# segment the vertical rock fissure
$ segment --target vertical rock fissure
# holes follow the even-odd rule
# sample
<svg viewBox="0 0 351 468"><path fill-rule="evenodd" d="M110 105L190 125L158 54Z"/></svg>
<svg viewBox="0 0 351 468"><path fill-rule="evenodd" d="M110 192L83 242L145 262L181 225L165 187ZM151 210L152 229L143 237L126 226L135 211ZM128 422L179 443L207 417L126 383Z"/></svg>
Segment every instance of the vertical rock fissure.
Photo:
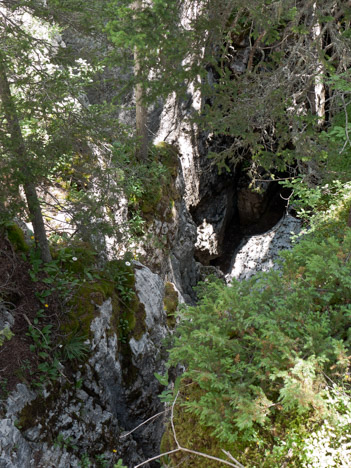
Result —
<svg viewBox="0 0 351 468"><path fill-rule="evenodd" d="M221 255L210 261L210 264L219 268L224 274L228 274L236 251L241 244L253 236L262 234L267 232L275 226L287 213L288 205L289 190L283 188L276 183L272 183L265 195L261 196L247 189L243 189L240 193L240 188L238 188L237 197L237 201L232 218L227 223L221 246ZM244 198L245 203L241 203L241 198Z"/></svg>

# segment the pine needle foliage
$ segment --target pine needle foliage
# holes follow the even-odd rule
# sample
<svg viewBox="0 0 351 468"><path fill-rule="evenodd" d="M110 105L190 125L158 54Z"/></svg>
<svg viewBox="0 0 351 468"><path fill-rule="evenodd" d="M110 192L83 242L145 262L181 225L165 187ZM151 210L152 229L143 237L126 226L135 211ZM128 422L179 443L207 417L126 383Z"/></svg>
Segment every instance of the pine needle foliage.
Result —
<svg viewBox="0 0 351 468"><path fill-rule="evenodd" d="M230 287L216 281L201 286L201 296L197 306L183 308L179 313L181 319L175 335L173 347L170 351L170 365L183 364L186 369L184 377L197 390L189 391L182 404L185 409L197 418L200 424L213 430L212 435L225 444L262 444L266 449L280 443L282 439L289 442L288 427L299 421L300 431L332 417L336 410L329 404L331 383L345 384L345 391L349 390L347 385L351 340L351 229L347 228L338 235L323 238L310 233L292 250L282 254L281 269L258 275L244 282L234 281Z"/></svg>

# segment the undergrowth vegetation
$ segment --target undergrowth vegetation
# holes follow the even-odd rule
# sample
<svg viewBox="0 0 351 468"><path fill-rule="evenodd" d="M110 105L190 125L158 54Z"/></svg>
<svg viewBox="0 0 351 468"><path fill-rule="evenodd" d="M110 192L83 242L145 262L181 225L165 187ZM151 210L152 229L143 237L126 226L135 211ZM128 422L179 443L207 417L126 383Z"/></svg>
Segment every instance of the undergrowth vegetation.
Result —
<svg viewBox="0 0 351 468"><path fill-rule="evenodd" d="M34 289L29 293L33 296L30 307L23 313L24 321L21 331L17 331L16 323L19 319L19 310L16 304L9 302L11 289L10 285L1 289L1 304L5 304L15 318L15 333L7 326L0 331L0 343L3 347L12 346L11 338L22 340L24 330L28 344L27 356L29 364L24 369L15 369L11 366L7 366L10 372L17 374L16 383L22 381L40 389L49 383L65 376L64 366L68 363L70 368L74 369L76 365L89 358L90 354L89 340L91 336L90 327L92 320L98 315L98 308L106 299L111 299L113 310L112 324L114 332L118 335L120 346L127 341L128 337L136 328L136 315L140 319L142 313L134 289L134 273L130 254L126 254L126 258L99 264L97 253L91 246L80 242L73 242L69 245L52 245L53 261L44 263L40 257L40 254L33 244L22 250L22 260L13 252L13 268L28 268L28 284ZM17 226L15 231L12 227L10 233L20 231ZM139 324L137 333L142 333L139 329L143 326ZM2 396L6 396L9 389L5 390ZM17 236L13 244L17 248Z"/></svg>
<svg viewBox="0 0 351 468"><path fill-rule="evenodd" d="M169 365L185 365L185 371L180 389L181 406L175 411L175 424L181 442L191 448L222 457L222 449L226 449L240 462L252 468L277 466L310 467L349 466L351 458L351 382L350 369L351 323L351 229L347 226L351 203L349 185L336 183L309 192L310 197L300 197L299 207L302 212L307 212L307 206L316 213L310 228L291 251L281 253L280 269L258 274L244 282L233 281L229 288L217 279L200 285L198 305L191 307L183 307L179 312L179 322L170 351ZM175 447L169 430L164 438L163 447L165 451ZM202 466L203 460L193 457L187 466ZM179 463L184 455L178 452L172 459ZM207 467L218 466L208 461Z"/></svg>

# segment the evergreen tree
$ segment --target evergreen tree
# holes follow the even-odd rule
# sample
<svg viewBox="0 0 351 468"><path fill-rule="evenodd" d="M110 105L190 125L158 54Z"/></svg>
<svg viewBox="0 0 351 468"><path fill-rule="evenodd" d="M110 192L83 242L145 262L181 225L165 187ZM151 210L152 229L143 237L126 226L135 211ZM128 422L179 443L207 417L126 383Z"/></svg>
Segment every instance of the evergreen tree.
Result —
<svg viewBox="0 0 351 468"><path fill-rule="evenodd" d="M148 152L148 142L147 119L147 110L146 105L144 101L144 95L143 86L141 82L136 82L135 87L136 115L136 133L137 141L137 151L136 156L138 160L145 161L147 160ZM136 44L134 47L134 72L137 79L140 74L141 68L140 52ZM137 0L133 5L134 10L137 12L142 10L142 0Z"/></svg>
<svg viewBox="0 0 351 468"><path fill-rule="evenodd" d="M35 180L30 167L30 158L26 148L21 129L13 98L11 93L6 71L7 69L4 54L0 51L0 97L11 141L11 146L10 150L14 158L21 177L17 182L23 184L25 194L31 222L33 223L34 233L41 251L42 261L47 262L51 260L51 256L45 230L43 218L35 185Z"/></svg>
<svg viewBox="0 0 351 468"><path fill-rule="evenodd" d="M99 231L109 228L103 214L104 206L110 203L122 189L117 185L120 178L120 167L115 165L115 159L111 157L112 150L109 144L113 137L120 138L121 146L125 140L123 127L118 124L111 115L109 106L90 106L86 101L85 94L87 87L93 85L93 78L99 69L96 65L74 57L65 47L60 38L60 29L56 24L51 25L41 18L49 15L46 10L33 8L31 1L25 9L22 5L3 11L3 20L0 25L2 41L1 96L2 105L0 110L9 130L0 132L0 144L3 155L1 176L3 180L2 197L6 202L7 208L15 215L21 207L13 187L23 186L27 202L27 209L34 228L36 240L46 261L50 258L40 209L48 207L36 193L47 194L53 201L54 209L66 212L67 225L71 224L71 229L78 228L80 236L86 240L96 238ZM65 206L60 205L50 193L54 185L67 192ZM87 229L88 220L97 222ZM35 17L35 12L42 17Z"/></svg>
<svg viewBox="0 0 351 468"><path fill-rule="evenodd" d="M244 4L237 0L210 0L168 2L164 0L155 0L144 5L141 10L134 11L130 0L110 1L112 14L107 29L120 57L130 60L129 51L138 46L138 81L143 83L145 103L176 91L179 98L185 98L190 84L202 94L202 106L200 112L192 112L191 117L196 120L204 132L227 139L227 148L218 155L211 155L223 165L253 158L261 165L276 170L284 170L298 163L299 170L311 170L310 160L320 160L321 147L317 140L320 129L329 125L338 108L334 106L333 91L328 80L334 75L347 69L351 61L350 48L350 5L343 1L323 0L314 2L294 1L277 2L253 0Z"/></svg>

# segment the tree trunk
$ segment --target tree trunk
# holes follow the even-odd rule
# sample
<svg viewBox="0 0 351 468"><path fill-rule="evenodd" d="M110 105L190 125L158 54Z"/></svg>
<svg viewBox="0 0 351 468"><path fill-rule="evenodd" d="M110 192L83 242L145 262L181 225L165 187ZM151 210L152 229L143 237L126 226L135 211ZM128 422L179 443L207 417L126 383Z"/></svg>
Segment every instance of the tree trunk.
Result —
<svg viewBox="0 0 351 468"><path fill-rule="evenodd" d="M136 156L138 160L142 161L146 161L148 157L148 143L147 120L147 109L143 102L144 96L144 92L141 83L137 83L135 87L136 113L136 131L137 141L137 151ZM139 52L137 46L134 49L134 73L136 77L140 74L141 68L139 57ZM142 10L142 0L136 0L133 5L134 10Z"/></svg>
<svg viewBox="0 0 351 468"><path fill-rule="evenodd" d="M29 158L26 149L16 110L11 93L7 77L7 71L5 58L4 54L0 50L0 98L7 123L8 131L11 137L11 151L18 162L18 166L21 172L23 179L23 185L31 222L32 222L36 241L39 246L42 260L45 262L51 261L52 259L46 235L43 218L39 201L29 163Z"/></svg>
<svg viewBox="0 0 351 468"><path fill-rule="evenodd" d="M321 59L320 59L315 63L316 69L314 88L314 101L312 107L313 111L318 117L318 124L321 125L325 122L325 111L326 93L324 83L325 68ZM321 56L323 48L322 30L321 25L317 16L317 7L315 2L313 5L313 18L312 39L315 44L315 50L316 56Z"/></svg>

